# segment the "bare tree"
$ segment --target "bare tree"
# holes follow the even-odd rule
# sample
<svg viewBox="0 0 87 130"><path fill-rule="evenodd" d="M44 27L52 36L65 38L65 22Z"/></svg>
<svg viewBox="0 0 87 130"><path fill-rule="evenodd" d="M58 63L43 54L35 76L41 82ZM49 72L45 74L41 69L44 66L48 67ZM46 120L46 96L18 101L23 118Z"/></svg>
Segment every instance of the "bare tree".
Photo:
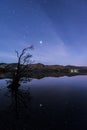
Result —
<svg viewBox="0 0 87 130"><path fill-rule="evenodd" d="M32 56L29 51L30 50L34 49L33 48L33 46L28 46L30 47L25 48L19 53L20 52L16 50L15 53L16 51L17 57L17 64L16 69L13 73L12 75L13 75L11 83L9 86L10 87L16 87L14 86L18 87L20 85L19 82L22 77L26 77L27 78L28 71L27 73L28 69L29 71L28 65L31 64L31 60Z"/></svg>

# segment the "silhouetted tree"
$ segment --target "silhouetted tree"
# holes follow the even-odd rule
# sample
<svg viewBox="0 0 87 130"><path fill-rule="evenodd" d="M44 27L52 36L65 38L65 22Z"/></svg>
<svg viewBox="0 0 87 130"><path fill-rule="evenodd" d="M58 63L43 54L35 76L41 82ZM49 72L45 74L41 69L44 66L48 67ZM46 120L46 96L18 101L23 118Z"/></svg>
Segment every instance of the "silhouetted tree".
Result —
<svg viewBox="0 0 87 130"><path fill-rule="evenodd" d="M9 86L7 87L14 87L12 88L20 86L20 82L19 84L20 79L21 79L22 82L22 80L21 78L25 77L27 78L22 79L25 80L27 80L25 81L30 80L28 78L28 74L29 66L28 66L31 62L32 55L30 54L29 50L32 50L33 48L33 46L29 46L31 47L24 48L19 54L19 51L15 50L17 51L15 51L17 55L17 65L15 71L12 72L13 78L12 76L12 80Z"/></svg>

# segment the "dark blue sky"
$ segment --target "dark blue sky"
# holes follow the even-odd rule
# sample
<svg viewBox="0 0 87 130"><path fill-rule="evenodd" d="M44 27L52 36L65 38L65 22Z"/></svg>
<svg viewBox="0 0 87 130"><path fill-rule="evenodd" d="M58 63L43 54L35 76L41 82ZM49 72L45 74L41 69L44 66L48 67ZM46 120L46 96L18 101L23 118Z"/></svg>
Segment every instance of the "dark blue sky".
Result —
<svg viewBox="0 0 87 130"><path fill-rule="evenodd" d="M16 62L15 52L13 51L18 50L19 50L30 45L34 45L34 50L31 52L33 56L33 60L35 60L35 62L38 62L46 64L61 64L65 65L69 64L78 65L87 65L87 1L85 0L1 0L0 3L0 62Z"/></svg>

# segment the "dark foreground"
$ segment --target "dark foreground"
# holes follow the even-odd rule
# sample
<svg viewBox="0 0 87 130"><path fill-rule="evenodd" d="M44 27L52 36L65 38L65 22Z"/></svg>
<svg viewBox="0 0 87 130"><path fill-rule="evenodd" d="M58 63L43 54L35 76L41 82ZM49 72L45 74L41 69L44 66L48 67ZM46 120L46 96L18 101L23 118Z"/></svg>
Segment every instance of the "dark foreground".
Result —
<svg viewBox="0 0 87 130"><path fill-rule="evenodd" d="M56 130L60 129L67 130L72 130L76 129L83 130L87 129L87 76L82 76L68 77L64 76L66 77L52 78L51 77L40 79L41 80L35 79L31 79L29 83L21 85L18 90L14 91L7 88L6 80L8 80L9 79L4 79L0 80L0 126L0 130Z"/></svg>

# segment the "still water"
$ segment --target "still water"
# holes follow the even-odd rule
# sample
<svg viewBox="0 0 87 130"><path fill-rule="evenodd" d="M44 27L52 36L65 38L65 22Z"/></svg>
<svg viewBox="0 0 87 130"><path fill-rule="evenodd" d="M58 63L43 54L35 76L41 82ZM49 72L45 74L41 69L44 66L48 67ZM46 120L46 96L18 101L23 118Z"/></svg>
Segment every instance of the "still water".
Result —
<svg viewBox="0 0 87 130"><path fill-rule="evenodd" d="M31 81L27 83L23 83L16 92L12 91L7 88L7 83L5 82L9 79L1 79L0 82L0 130L50 130L54 130L62 129L67 130L67 129L71 130L76 129L82 130L83 129L87 129L87 76L76 76L70 77L64 76L66 77L60 77L56 78L48 77L41 79L31 79Z"/></svg>

